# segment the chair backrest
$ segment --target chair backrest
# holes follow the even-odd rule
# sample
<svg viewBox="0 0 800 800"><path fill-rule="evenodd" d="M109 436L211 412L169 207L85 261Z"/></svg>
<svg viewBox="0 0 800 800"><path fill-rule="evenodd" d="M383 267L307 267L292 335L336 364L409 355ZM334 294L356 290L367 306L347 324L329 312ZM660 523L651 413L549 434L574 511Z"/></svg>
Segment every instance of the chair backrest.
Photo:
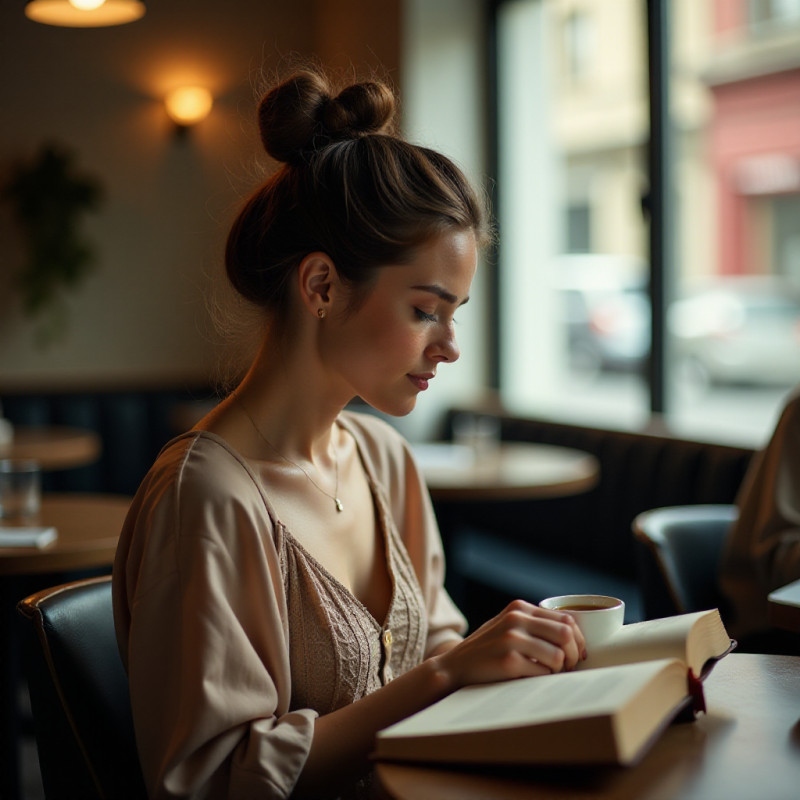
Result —
<svg viewBox="0 0 800 800"><path fill-rule="evenodd" d="M738 516L738 508L732 504L663 507L641 513L633 521L633 532L640 544L638 567L646 617L651 618L717 607L725 617L726 601L719 588L718 573L721 556L728 530Z"/></svg>
<svg viewBox="0 0 800 800"><path fill-rule="evenodd" d="M110 576L77 581L36 593L18 603L19 612L31 624L26 626L26 668L43 782L47 798L146 798L146 793L137 754L131 713L128 680L119 655L113 620Z"/></svg>

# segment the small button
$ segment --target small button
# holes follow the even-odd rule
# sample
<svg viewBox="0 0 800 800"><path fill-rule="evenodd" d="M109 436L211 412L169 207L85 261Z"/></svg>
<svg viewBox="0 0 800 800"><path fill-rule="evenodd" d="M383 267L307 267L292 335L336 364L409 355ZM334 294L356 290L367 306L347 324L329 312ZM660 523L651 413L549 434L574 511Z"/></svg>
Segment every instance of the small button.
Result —
<svg viewBox="0 0 800 800"><path fill-rule="evenodd" d="M383 634L383 642L386 647L391 647L392 643L392 633L390 629L386 629Z"/></svg>

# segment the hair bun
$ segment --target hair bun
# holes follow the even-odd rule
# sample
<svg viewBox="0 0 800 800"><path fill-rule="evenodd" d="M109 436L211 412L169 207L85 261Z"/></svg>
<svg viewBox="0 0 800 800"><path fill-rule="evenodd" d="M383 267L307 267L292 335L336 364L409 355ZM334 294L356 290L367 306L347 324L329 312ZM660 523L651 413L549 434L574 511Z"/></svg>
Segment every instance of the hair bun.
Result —
<svg viewBox="0 0 800 800"><path fill-rule="evenodd" d="M354 138L367 133L377 133L390 129L395 113L395 97L389 88L383 84L375 82L362 82L347 87L321 109L320 120L332 139Z"/></svg>
<svg viewBox="0 0 800 800"><path fill-rule="evenodd" d="M334 97L330 84L324 76L312 71L299 71L266 94L260 103L258 115L261 139L266 152L281 163L299 163L309 153L333 141L354 138L370 133L391 132L396 106L394 94L385 84L369 81L350 85Z"/></svg>

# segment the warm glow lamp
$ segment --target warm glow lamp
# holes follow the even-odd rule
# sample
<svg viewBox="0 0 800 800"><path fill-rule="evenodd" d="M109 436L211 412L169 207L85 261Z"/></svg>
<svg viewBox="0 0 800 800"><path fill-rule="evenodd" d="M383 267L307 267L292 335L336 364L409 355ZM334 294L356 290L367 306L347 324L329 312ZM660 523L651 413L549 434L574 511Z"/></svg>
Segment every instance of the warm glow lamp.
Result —
<svg viewBox="0 0 800 800"><path fill-rule="evenodd" d="M138 20L145 14L144 0L28 0L25 9L26 16L33 21L51 25L69 27L100 27L124 24Z"/></svg>
<svg viewBox="0 0 800 800"><path fill-rule="evenodd" d="M167 112L172 120L179 126L183 128L196 124L205 118L209 113L213 104L213 99L211 94L207 89L197 86L175 88L165 96L165 104Z"/></svg>

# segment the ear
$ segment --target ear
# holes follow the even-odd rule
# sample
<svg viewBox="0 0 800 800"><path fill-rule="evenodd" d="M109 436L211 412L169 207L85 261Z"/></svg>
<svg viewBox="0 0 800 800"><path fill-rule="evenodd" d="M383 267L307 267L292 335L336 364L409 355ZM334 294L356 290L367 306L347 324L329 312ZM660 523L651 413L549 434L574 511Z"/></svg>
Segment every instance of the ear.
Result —
<svg viewBox="0 0 800 800"><path fill-rule="evenodd" d="M338 276L333 260L324 252L314 252L305 256L300 263L298 270L298 288L301 301L306 309L315 316L320 316L321 309L328 314L338 283Z"/></svg>

